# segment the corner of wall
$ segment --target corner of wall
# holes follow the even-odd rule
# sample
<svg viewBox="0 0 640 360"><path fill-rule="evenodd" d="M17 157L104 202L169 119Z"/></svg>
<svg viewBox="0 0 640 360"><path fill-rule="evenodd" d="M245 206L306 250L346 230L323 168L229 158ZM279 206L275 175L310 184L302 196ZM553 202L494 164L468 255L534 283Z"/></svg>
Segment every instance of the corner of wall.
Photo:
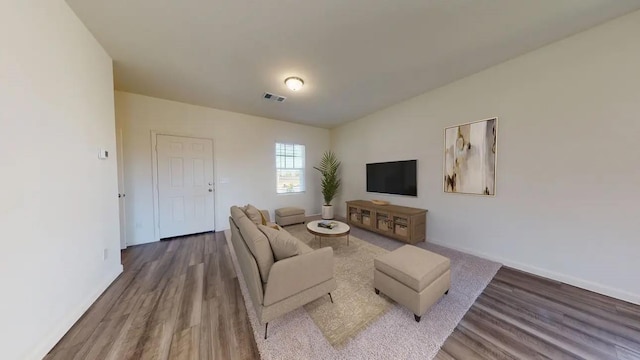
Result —
<svg viewBox="0 0 640 360"><path fill-rule="evenodd" d="M58 322L58 326L50 332L50 334L37 345L34 349L27 357L27 359L39 360L44 358L48 353L71 328L112 283L117 279L124 270L122 264L118 264L104 279L89 296L76 307L75 310L69 313L62 319Z"/></svg>

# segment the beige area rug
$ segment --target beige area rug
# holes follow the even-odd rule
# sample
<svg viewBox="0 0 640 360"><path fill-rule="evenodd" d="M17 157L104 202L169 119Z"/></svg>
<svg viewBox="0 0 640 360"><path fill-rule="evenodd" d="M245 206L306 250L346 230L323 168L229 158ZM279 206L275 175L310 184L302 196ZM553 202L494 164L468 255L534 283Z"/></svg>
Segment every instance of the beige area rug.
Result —
<svg viewBox="0 0 640 360"><path fill-rule="evenodd" d="M374 258L389 251L350 235L349 245L346 244L346 237L332 238L322 238L322 247L331 246L334 251L334 267L338 288L332 293L334 304L325 298L321 298L304 306L316 325L322 332L330 344L335 347L341 347L348 340L356 335L370 323L389 310L392 304L388 298L376 295L373 288ZM295 225L286 228L292 235L303 241L313 249L319 249L320 241L307 231L306 225Z"/></svg>
<svg viewBox="0 0 640 360"><path fill-rule="evenodd" d="M242 275L238 277L256 343L262 359L345 359L433 359L449 335L493 277L501 265L493 262L447 248L423 242L416 246L441 254L451 259L451 287L448 295L444 296L422 316L421 322L417 323L409 310L393 302L376 315L374 310L359 311L357 315L351 316L348 309L353 309L353 304L358 305L357 294L361 293L357 287L357 283L349 284L348 279L360 278L363 284L370 280L366 270L360 271L354 270L351 278L348 271L339 270L341 254L347 254L358 249L365 253L352 259L364 259L381 250L391 251L405 244L361 229L351 228L351 245L347 247L345 238L323 239L322 246L332 246L334 250L339 289L356 289L351 291L337 291L332 305L327 295L304 307L296 309L270 322L268 339L264 340L264 324L260 323L251 304L247 288ZM362 286L362 305L376 310L375 301L390 301L383 296L376 300L371 283ZM285 228L314 248L318 247L304 225L298 225ZM228 229L225 233L236 272L241 274ZM344 259L348 263L347 255Z"/></svg>

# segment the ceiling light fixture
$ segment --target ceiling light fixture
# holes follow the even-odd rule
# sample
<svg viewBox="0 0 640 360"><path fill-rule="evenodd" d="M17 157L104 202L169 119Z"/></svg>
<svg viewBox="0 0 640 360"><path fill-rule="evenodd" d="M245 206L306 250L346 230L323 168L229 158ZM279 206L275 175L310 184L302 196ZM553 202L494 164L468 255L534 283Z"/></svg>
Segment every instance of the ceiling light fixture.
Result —
<svg viewBox="0 0 640 360"><path fill-rule="evenodd" d="M293 91L297 91L301 89L303 87L304 83L304 82L301 78L297 77L287 77L284 82L289 89Z"/></svg>

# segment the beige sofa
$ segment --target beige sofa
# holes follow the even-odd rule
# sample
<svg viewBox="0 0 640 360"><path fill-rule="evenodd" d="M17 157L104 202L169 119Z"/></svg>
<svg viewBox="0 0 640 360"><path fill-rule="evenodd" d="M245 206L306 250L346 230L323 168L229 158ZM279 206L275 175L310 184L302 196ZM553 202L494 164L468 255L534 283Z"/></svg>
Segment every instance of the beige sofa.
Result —
<svg viewBox="0 0 640 360"><path fill-rule="evenodd" d="M234 206L230 210L231 239L241 270L242 275L248 288L252 305L259 320L265 324L265 339L267 338L268 322L299 307L328 294L333 303L330 292L336 289L337 285L334 275L333 249L329 247L314 250L299 240L297 244L299 254L276 262L268 239L255 223L250 220L241 208ZM263 214L269 222L269 212L262 211Z"/></svg>

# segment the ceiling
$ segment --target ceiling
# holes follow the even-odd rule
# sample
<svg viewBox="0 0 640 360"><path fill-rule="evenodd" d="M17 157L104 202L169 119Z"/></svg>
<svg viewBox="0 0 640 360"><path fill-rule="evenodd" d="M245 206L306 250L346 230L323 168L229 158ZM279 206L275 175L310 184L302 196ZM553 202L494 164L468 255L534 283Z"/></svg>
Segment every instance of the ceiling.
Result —
<svg viewBox="0 0 640 360"><path fill-rule="evenodd" d="M115 86L118 90L271 118L329 128L363 116L438 87L608 20L640 8L640 0L349 0L301 1L297 0L66 0L114 60ZM286 88L282 80L289 76L299 76L305 80L304 89L294 93ZM284 103L269 102L261 98L265 91L288 97Z"/></svg>

